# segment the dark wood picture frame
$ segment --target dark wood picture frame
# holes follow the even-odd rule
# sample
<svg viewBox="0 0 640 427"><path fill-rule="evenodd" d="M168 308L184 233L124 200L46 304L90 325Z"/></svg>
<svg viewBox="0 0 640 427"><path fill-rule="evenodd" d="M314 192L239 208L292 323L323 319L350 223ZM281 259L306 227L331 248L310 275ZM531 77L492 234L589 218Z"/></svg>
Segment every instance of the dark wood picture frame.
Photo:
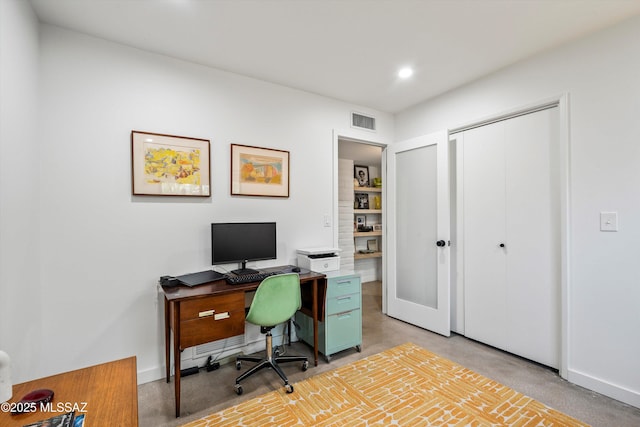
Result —
<svg viewBox="0 0 640 427"><path fill-rule="evenodd" d="M231 168L230 191L231 195L289 198L290 176L290 151L236 144L231 144Z"/></svg>
<svg viewBox="0 0 640 427"><path fill-rule="evenodd" d="M133 130L131 134L131 165L132 195L155 196L176 196L211 197L210 141L206 139L146 132Z"/></svg>

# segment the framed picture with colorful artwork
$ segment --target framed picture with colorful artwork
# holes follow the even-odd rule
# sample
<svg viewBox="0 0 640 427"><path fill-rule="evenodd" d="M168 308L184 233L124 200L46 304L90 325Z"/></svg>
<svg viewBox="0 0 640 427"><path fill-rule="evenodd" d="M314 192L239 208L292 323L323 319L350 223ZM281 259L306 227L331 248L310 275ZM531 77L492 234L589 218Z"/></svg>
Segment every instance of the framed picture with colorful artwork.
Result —
<svg viewBox="0 0 640 427"><path fill-rule="evenodd" d="M132 195L211 197L210 149L210 140L137 131L131 131L132 172Z"/></svg>
<svg viewBox="0 0 640 427"><path fill-rule="evenodd" d="M289 151L234 144L231 144L231 195L278 197L289 197Z"/></svg>

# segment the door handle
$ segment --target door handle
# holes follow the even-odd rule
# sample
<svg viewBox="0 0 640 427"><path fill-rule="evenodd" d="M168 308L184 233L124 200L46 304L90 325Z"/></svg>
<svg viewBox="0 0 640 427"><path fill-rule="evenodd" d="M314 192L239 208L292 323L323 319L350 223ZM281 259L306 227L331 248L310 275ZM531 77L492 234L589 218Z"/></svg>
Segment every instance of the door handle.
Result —
<svg viewBox="0 0 640 427"><path fill-rule="evenodd" d="M436 242L436 245L439 247L443 247L447 244L446 243L444 240L440 240Z"/></svg>
<svg viewBox="0 0 640 427"><path fill-rule="evenodd" d="M499 247L504 248L505 246L505 244L504 243L500 243L499 246Z"/></svg>

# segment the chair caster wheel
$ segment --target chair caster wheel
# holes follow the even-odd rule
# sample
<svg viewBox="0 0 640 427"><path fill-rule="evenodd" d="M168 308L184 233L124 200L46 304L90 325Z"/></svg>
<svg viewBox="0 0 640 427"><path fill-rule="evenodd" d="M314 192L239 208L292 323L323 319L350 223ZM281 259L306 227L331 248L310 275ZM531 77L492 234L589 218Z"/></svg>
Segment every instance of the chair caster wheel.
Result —
<svg viewBox="0 0 640 427"><path fill-rule="evenodd" d="M237 370L241 370L241 361L236 361L236 368Z"/></svg>
<svg viewBox="0 0 640 427"><path fill-rule="evenodd" d="M304 361L301 368L303 372L306 371L307 371L309 365L308 361Z"/></svg>
<svg viewBox="0 0 640 427"><path fill-rule="evenodd" d="M242 395L243 393L243 389L241 385L240 384L236 384L235 387L235 391L237 395Z"/></svg>
<svg viewBox="0 0 640 427"><path fill-rule="evenodd" d="M292 385L288 384L286 384L285 387L286 393L291 394L289 393L293 393L294 389Z"/></svg>

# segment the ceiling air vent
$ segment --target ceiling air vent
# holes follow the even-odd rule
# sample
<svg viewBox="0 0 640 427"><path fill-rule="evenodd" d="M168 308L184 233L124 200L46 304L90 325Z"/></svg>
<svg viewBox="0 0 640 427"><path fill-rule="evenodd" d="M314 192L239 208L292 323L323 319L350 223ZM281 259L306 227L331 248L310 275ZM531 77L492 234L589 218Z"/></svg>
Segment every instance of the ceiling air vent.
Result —
<svg viewBox="0 0 640 427"><path fill-rule="evenodd" d="M352 112L351 117L351 126L355 128L368 130L372 131L376 131L376 120L374 117L366 116L360 113Z"/></svg>

